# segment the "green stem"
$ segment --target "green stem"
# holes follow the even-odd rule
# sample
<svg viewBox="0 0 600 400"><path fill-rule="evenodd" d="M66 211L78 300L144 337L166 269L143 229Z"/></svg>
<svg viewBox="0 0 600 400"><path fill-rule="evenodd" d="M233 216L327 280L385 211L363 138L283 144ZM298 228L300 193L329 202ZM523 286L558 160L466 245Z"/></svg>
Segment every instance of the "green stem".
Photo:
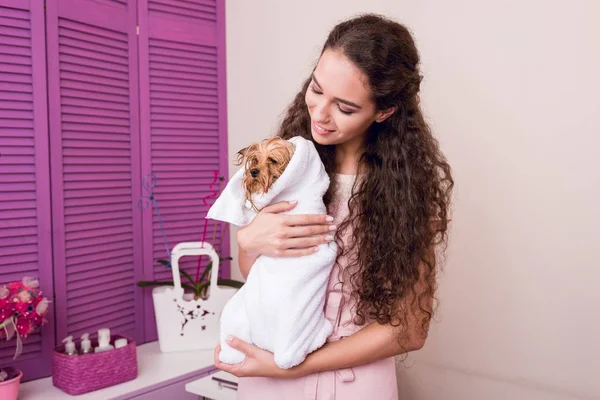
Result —
<svg viewBox="0 0 600 400"><path fill-rule="evenodd" d="M195 286L195 282L191 275L186 271L182 269L180 269L180 272L188 279L191 284Z"/></svg>
<svg viewBox="0 0 600 400"><path fill-rule="evenodd" d="M137 281L137 286L142 287L147 287L170 286L174 286L174 282L170 281L139 281L138 283ZM182 282L181 286L186 289L192 292L195 292L195 288Z"/></svg>

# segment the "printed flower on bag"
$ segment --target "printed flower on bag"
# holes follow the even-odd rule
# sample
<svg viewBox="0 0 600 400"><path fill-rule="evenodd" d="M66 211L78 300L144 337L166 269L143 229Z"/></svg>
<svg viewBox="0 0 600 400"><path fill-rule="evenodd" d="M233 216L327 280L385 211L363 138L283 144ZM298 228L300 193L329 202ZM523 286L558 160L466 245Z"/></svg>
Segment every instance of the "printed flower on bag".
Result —
<svg viewBox="0 0 600 400"><path fill-rule="evenodd" d="M188 310L185 308L186 304L182 305L180 304L176 304L178 312L181 313L182 317L181 327L181 331L180 335L184 337L184 329L187 324L190 320L194 320L198 318L204 320L206 315L209 314L215 315L215 312L211 312L205 309L201 310L201 305L197 304L197 305L192 304L187 308L191 308ZM206 326L202 325L202 330L205 330Z"/></svg>
<svg viewBox="0 0 600 400"><path fill-rule="evenodd" d="M20 282L13 282L0 287L0 340L10 340L15 333L17 337L17 347L14 358L16 359L20 354L22 349L22 344L21 339L26 337L39 327L43 325L47 322L44 317L48 311L48 298L42 297L42 293L39 289L39 283L37 279L26 277Z"/></svg>

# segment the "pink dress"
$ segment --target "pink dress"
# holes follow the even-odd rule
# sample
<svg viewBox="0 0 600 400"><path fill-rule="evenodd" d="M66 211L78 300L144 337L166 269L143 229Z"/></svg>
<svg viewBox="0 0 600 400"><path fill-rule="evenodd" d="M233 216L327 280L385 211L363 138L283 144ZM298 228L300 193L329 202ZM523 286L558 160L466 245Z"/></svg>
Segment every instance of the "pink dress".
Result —
<svg viewBox="0 0 600 400"><path fill-rule="evenodd" d="M357 399L397 400L397 389L395 362L393 358L389 358L365 365L334 371L320 372L296 379L253 378L239 378L237 400L352 400ZM363 327L355 325L353 319L352 307L354 303L350 295L350 289L344 286L343 290L338 278L339 267L334 267L329 280L325 310L326 316L334 325L334 330L328 341L339 340L354 333ZM335 175L339 188L329 212L334 216L335 221L341 221L348 216L348 202L355 177L350 175ZM339 264L344 267L346 260L342 257Z"/></svg>

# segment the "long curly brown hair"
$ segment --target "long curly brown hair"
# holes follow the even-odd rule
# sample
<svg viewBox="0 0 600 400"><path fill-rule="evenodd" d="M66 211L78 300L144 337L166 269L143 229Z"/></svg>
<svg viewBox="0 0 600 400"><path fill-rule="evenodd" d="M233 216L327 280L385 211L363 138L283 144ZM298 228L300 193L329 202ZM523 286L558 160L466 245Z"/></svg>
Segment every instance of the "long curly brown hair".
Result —
<svg viewBox="0 0 600 400"><path fill-rule="evenodd" d="M350 265L343 269L345 275L342 280L351 284L352 294L356 299L356 321L360 326L370 321L397 326L400 331L399 340L405 344L411 338L407 331L415 326L413 320L421 323L420 333L425 337L435 308L436 281L440 256L446 248L451 192L454 184L449 167L421 112L418 95L422 78L418 68L419 55L411 34L404 26L381 16L367 14L345 21L334 27L322 49L340 51L366 75L377 110L384 110L396 106L396 112L382 123L374 123L367 132L365 149L359 161L359 174L362 178L356 180L349 203L350 215L339 227L336 235L340 250L339 255L348 254ZM311 136L310 118L305 99L305 93L311 83L309 78L288 108L279 129L278 135L287 138L300 136L313 140L333 184L324 198L328 205L335 191L335 146L321 146ZM340 239L349 226L353 228L350 242L343 244Z"/></svg>

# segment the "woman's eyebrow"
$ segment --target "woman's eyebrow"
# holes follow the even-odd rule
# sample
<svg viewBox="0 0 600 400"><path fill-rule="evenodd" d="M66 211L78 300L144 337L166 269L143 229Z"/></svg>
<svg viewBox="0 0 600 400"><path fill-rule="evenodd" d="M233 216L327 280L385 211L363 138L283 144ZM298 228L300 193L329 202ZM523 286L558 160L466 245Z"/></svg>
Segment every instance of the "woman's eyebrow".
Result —
<svg viewBox="0 0 600 400"><path fill-rule="evenodd" d="M351 106L358 109L359 109L363 108L355 103L342 99L336 97L334 99L341 103ZM313 72L312 77L313 81L320 87L322 88L317 79L316 78L315 74Z"/></svg>

